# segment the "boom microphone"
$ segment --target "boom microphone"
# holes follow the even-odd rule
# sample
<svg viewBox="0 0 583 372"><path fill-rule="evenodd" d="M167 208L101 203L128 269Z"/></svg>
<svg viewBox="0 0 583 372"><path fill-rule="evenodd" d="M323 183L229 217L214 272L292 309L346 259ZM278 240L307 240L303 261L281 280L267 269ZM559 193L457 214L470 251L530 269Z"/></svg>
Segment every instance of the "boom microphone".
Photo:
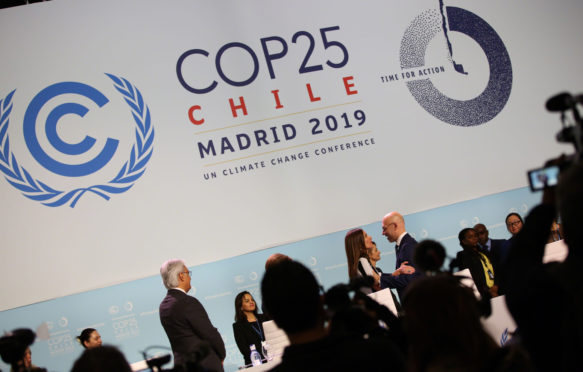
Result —
<svg viewBox="0 0 583 372"><path fill-rule="evenodd" d="M553 112L559 112L567 110L573 107L575 103L573 96L569 93L563 92L552 97L547 100L546 105L546 110Z"/></svg>

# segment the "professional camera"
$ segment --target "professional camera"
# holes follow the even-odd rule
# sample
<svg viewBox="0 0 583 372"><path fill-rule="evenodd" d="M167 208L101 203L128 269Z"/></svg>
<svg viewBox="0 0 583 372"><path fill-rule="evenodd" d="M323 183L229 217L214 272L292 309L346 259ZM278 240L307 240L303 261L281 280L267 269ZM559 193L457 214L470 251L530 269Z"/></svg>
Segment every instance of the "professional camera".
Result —
<svg viewBox="0 0 583 372"><path fill-rule="evenodd" d="M182 364L175 364L172 369L166 369L162 367L170 362L172 358L170 353L161 354L149 357L148 354L149 350L154 349L163 349L167 350L168 348L164 346L151 346L142 352L142 354L150 371L155 372L160 372L164 371L171 372L201 372L207 370L201 366L200 363L211 351L211 346L206 342L202 342L196 350L194 350L189 354L184 356L185 358Z"/></svg>
<svg viewBox="0 0 583 372"><path fill-rule="evenodd" d="M324 300L328 314L331 321L330 333L334 333L344 335L348 334L371 335L378 335L384 333L388 330L395 331L400 330L400 325L397 317L385 306L380 304L363 292L363 288L369 288L372 292L374 284L374 280L370 277L360 277L351 280L348 284L338 284L330 288L324 295Z"/></svg>
<svg viewBox="0 0 583 372"><path fill-rule="evenodd" d="M558 142L565 143L572 143L575 149L575 153L569 156L565 156L558 159L558 161L549 161L545 167L528 171L528 176L530 187L532 191L542 190L546 187L554 187L557 183L560 172L569 167L571 164L579 162L583 156L583 123L577 105L583 104L583 94L575 95L565 92L563 92L548 99L546 103L546 109L551 112L560 112L561 116L562 129L557 133L556 138Z"/></svg>

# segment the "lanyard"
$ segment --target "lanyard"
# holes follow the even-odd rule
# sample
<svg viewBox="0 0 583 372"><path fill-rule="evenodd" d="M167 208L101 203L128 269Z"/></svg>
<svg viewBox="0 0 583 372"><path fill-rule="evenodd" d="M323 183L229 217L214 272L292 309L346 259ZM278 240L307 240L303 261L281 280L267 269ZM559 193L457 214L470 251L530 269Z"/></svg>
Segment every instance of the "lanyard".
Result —
<svg viewBox="0 0 583 372"><path fill-rule="evenodd" d="M494 281L494 274L493 269L491 263L487 257L487 256L480 252L478 252L484 270L487 274L486 281L489 288L494 284L493 279Z"/></svg>
<svg viewBox="0 0 583 372"><path fill-rule="evenodd" d="M255 327L253 323L250 323L251 326L254 331L259 335L261 340L264 341L263 331L261 329L261 325L260 327L259 323L257 319L255 322L257 324L257 328Z"/></svg>

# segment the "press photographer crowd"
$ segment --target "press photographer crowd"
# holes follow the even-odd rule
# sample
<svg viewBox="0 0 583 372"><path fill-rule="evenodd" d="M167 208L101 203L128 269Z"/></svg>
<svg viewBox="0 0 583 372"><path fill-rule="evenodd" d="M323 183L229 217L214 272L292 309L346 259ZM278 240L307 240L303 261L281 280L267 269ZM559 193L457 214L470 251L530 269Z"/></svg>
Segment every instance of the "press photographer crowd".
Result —
<svg viewBox="0 0 583 372"><path fill-rule="evenodd" d="M244 291L235 296L233 334L247 369L265 363L260 370L287 371L583 371L583 275L579 272L583 266L583 126L578 109L583 97L564 93L548 99L547 110L561 113L563 127L556 139L574 144L575 154L550 160L542 168L528 172L531 189L542 190L542 200L524 217L514 212L504 218L511 239L491 239L484 223L462 229L458 236L461 249L453 259L447 261L445 248L435 240L416 241L406 230L404 216L394 211L382 217L382 233L390 243L395 243L396 264L394 270L385 272L376 265L381 257L376 245L363 229L357 228L347 232L344 240L349 279L324 291L312 271L291 257L276 253L268 258L261 284L262 312L250 292ZM168 291L159 308L160 320L172 348L174 363L173 371L222 371L226 353L223 339L199 300L187 294L191 288L191 272L183 260L172 259L165 262L160 269L162 280ZM78 341L85 349L70 371L132 371L126 359L115 346L103 345L98 330L90 328L79 334ZM0 353L3 361L11 366L11 371L47 371L32 364L30 347L36 338L34 332L25 328L6 333L0 340ZM490 316L492 298L503 296L517 329L503 346L486 331L481 320ZM285 333L290 342L281 355L275 355L266 342L264 323L271 320ZM569 251L563 262L543 262L546 244L563 239ZM391 290L394 312L374 300L370 295L385 289ZM147 360L148 368L162 371L171 358L167 356ZM467 268L478 294L455 273Z"/></svg>

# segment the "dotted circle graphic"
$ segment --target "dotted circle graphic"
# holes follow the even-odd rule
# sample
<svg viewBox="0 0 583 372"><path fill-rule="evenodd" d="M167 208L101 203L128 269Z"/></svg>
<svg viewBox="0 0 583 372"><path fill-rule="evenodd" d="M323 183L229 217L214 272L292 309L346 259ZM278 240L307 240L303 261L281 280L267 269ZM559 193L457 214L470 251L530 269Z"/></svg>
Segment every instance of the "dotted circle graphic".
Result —
<svg viewBox="0 0 583 372"><path fill-rule="evenodd" d="M489 79L486 87L481 94L471 100L458 100L449 98L439 91L432 83L430 79L424 79L406 82L407 86L415 99L427 112L444 122L458 126L474 126L483 124L494 118L505 107L510 95L513 76L510 58L502 40L493 28L485 21L471 12L457 7L447 7L447 17L449 25L449 31L460 32L473 39L479 45L486 55L490 71ZM407 69L425 66L425 52L429 43L438 33L443 32L441 13L437 10L429 10L416 17L406 31L402 39L400 52L402 69Z"/></svg>

